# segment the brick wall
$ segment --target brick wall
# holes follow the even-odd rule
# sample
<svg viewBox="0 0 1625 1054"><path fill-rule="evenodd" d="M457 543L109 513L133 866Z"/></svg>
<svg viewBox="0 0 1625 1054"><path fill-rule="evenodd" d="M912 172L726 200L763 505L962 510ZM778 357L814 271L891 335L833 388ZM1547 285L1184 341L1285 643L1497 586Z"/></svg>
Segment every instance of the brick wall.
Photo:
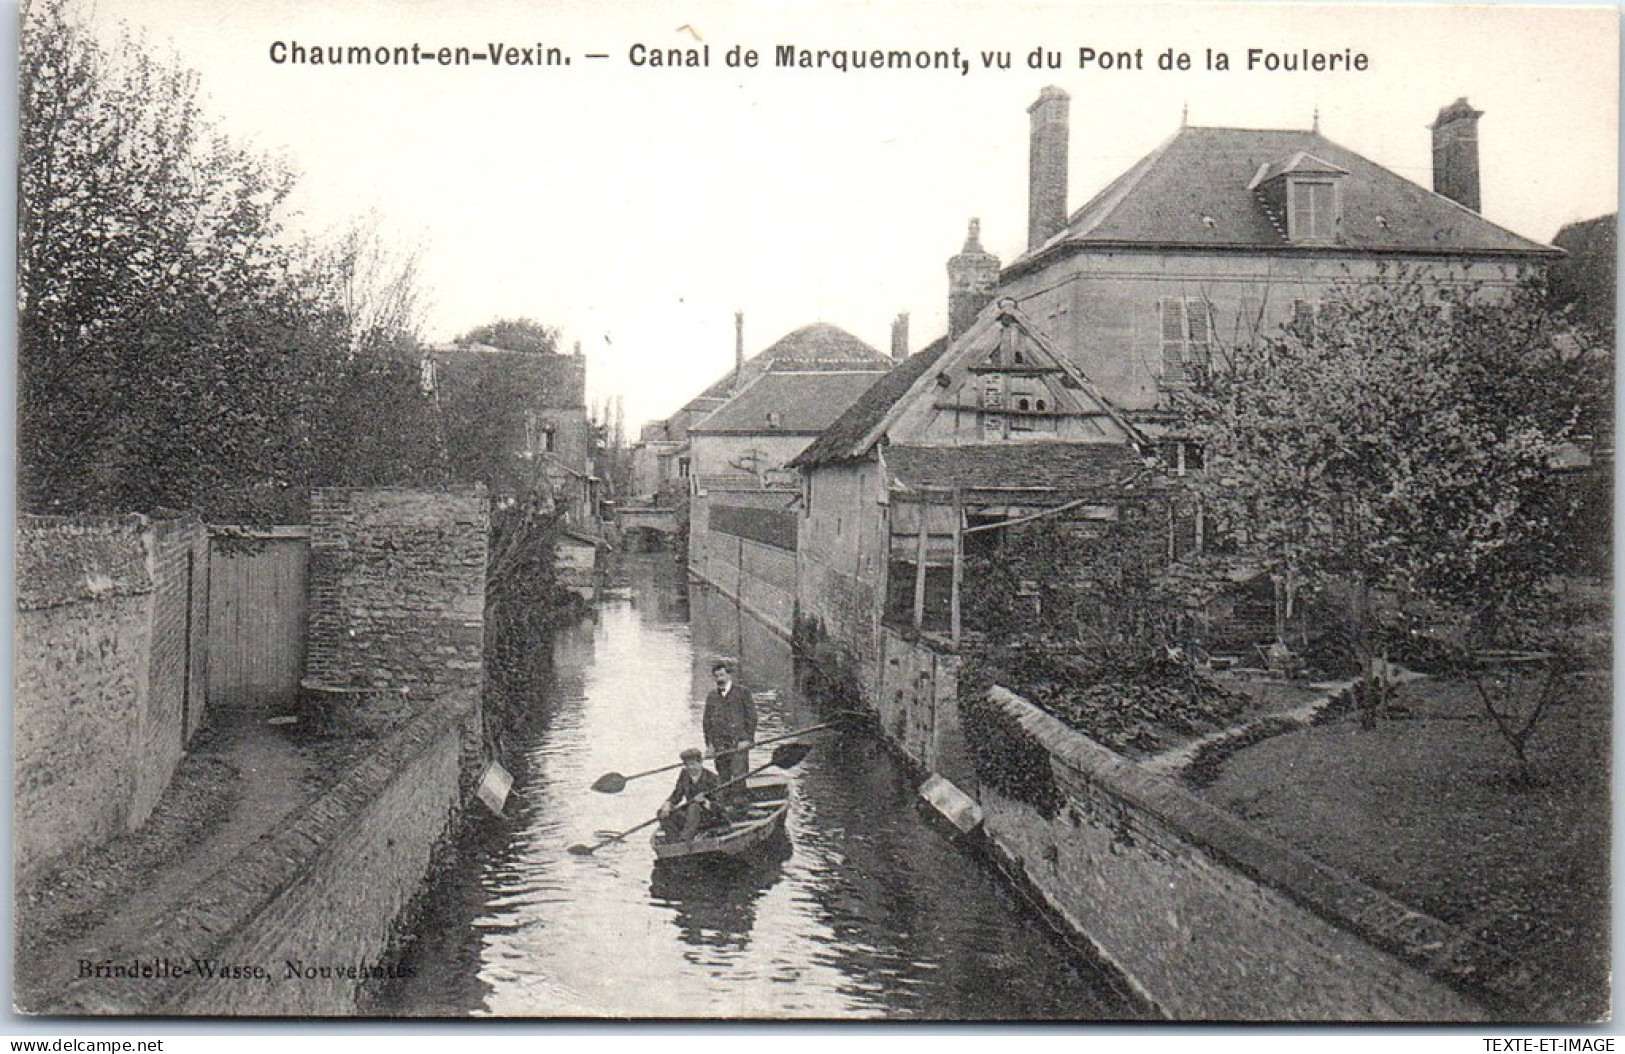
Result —
<svg viewBox="0 0 1625 1054"><path fill-rule="evenodd" d="M306 680L324 686L404 689L413 697L431 697L481 684L484 586L489 515L483 486L430 491L398 489L320 489L312 492L309 623Z"/></svg>
<svg viewBox="0 0 1625 1054"><path fill-rule="evenodd" d="M203 668L206 630L207 532L195 518L154 521L135 515L103 518L19 517L17 547L17 618L15 627L14 814L17 876L23 882L55 859L139 825L150 813L204 712ZM193 562L188 593L187 553Z"/></svg>
<svg viewBox="0 0 1625 1054"><path fill-rule="evenodd" d="M1459 1021L1539 1016L1529 979L1518 966L1467 935L1311 860L1176 785L1113 754L1001 688L990 695L1048 750L1064 804L1052 820L983 786L979 791L987 832L997 849L1044 898L1169 1017L1185 1020L1350 1020Z"/></svg>
<svg viewBox="0 0 1625 1054"><path fill-rule="evenodd" d="M104 948L102 958L120 964L151 964L159 958L194 970L194 960L241 968L246 976L221 981L193 975L169 979L85 978L67 985L58 1013L266 1016L336 1016L354 1014L367 989L381 983L366 971L387 967L390 942L449 832L461 798L458 783L459 752L475 719L475 692L467 690L443 696L443 705L421 711L350 770L334 787L283 825L277 833L248 847L151 931L133 938L128 946ZM289 977L289 964L298 962L301 972Z"/></svg>

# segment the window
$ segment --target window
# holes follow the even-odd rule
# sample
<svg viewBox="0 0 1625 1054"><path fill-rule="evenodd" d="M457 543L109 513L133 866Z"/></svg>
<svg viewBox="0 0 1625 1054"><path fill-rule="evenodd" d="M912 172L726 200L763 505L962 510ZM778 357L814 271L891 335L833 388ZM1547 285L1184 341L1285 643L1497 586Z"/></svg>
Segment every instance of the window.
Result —
<svg viewBox="0 0 1625 1054"><path fill-rule="evenodd" d="M1331 242L1337 237L1337 186L1331 181L1293 179L1289 183L1289 236L1292 241L1308 241Z"/></svg>
<svg viewBox="0 0 1625 1054"><path fill-rule="evenodd" d="M1201 472L1204 466L1203 446L1194 440L1171 440L1160 444L1160 455L1165 465L1177 476L1181 477Z"/></svg>
<svg viewBox="0 0 1625 1054"><path fill-rule="evenodd" d="M893 558L888 565L885 621L900 628L912 627L915 605L915 595L919 567L914 561ZM945 632L951 629L952 590L952 567L927 564L924 582L921 629L932 632Z"/></svg>
<svg viewBox="0 0 1625 1054"><path fill-rule="evenodd" d="M1161 301L1162 382L1166 386L1185 386L1199 379L1205 373L1211 358L1212 339L1211 308L1205 299L1198 297L1166 298Z"/></svg>
<svg viewBox="0 0 1625 1054"><path fill-rule="evenodd" d="M1292 326L1306 335L1312 333L1317 320L1319 305L1318 301L1307 299L1294 299L1292 303Z"/></svg>
<svg viewBox="0 0 1625 1054"><path fill-rule="evenodd" d="M533 458L539 453L556 453L556 439L555 424L541 421L533 411L527 411L525 418L525 438L522 456L528 459Z"/></svg>

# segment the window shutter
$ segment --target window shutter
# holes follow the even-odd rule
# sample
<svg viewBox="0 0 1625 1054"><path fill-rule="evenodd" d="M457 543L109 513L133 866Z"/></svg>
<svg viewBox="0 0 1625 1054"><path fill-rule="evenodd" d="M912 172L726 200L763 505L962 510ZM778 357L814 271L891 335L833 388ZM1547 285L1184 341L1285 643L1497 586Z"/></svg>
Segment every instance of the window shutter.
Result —
<svg viewBox="0 0 1625 1054"><path fill-rule="evenodd" d="M1293 322L1295 326L1306 332L1312 331L1316 320L1317 306L1316 301L1305 299L1293 299Z"/></svg>
<svg viewBox="0 0 1625 1054"><path fill-rule="evenodd" d="M1194 346L1206 347L1211 344L1211 324L1210 307L1204 299L1192 298L1186 301L1190 343Z"/></svg>
<svg viewBox="0 0 1625 1054"><path fill-rule="evenodd" d="M1160 303L1162 366L1163 379L1165 383L1182 383L1184 379L1184 366L1186 358L1186 330L1185 303L1182 298L1163 298Z"/></svg>
<svg viewBox="0 0 1625 1054"><path fill-rule="evenodd" d="M1181 342L1184 338L1184 304L1180 298L1165 298L1160 302L1162 333L1162 339L1165 344L1171 342Z"/></svg>
<svg viewBox="0 0 1625 1054"><path fill-rule="evenodd" d="M1313 239L1313 211L1311 199L1310 186L1294 180L1289 186L1290 201L1289 231L1291 240L1296 241Z"/></svg>

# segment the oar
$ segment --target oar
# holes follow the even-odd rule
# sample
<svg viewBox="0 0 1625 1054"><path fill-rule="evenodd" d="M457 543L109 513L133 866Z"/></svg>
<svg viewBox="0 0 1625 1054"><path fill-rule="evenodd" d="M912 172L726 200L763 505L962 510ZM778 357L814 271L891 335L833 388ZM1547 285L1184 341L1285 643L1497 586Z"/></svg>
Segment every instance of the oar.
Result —
<svg viewBox="0 0 1625 1054"><path fill-rule="evenodd" d="M609 794L619 794L628 782L647 776L674 770L681 767L682 763L678 762L628 776L624 776L617 772L608 772L599 777L591 786L593 791ZM753 746L766 745L833 727L836 722L832 721L785 733L758 741ZM705 758L709 759L714 756L708 753Z"/></svg>
<svg viewBox="0 0 1625 1054"><path fill-rule="evenodd" d="M689 805L708 798L717 792L742 782L768 768L789 769L800 763L812 748L809 744L789 743L776 748L768 762L751 770L744 775L720 784L711 790L694 796ZM658 816L591 845L577 844L568 847L568 852L574 855L589 855L608 845L622 840L631 835L660 821Z"/></svg>

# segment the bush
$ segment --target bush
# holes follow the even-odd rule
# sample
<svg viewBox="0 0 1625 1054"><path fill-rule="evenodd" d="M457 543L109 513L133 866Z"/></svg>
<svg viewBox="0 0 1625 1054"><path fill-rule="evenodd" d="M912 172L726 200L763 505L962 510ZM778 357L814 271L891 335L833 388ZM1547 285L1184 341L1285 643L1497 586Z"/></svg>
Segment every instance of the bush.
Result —
<svg viewBox="0 0 1625 1054"><path fill-rule="evenodd" d="M1064 800L1054 778L1049 751L1010 714L987 698L985 686L972 683L975 679L962 679L959 703L960 718L972 764L979 782L1014 800L1029 804L1048 820L1056 815Z"/></svg>
<svg viewBox="0 0 1625 1054"><path fill-rule="evenodd" d="M1335 625L1311 639L1304 649L1302 655L1309 674L1324 678L1345 679L1357 676L1361 671L1361 664L1358 657L1352 632L1345 625Z"/></svg>
<svg viewBox="0 0 1625 1054"><path fill-rule="evenodd" d="M1028 640L973 657L967 664L982 682L1003 684L1075 730L1119 753L1154 753L1171 736L1187 736L1226 727L1245 709L1247 697L1219 686L1187 660L1162 651L1127 665L1092 663L1065 650L1063 643Z"/></svg>
<svg viewBox="0 0 1625 1054"><path fill-rule="evenodd" d="M798 683L821 714L853 713L864 710L862 682L856 661L845 647L829 637L818 619L796 615L793 627L791 645Z"/></svg>

